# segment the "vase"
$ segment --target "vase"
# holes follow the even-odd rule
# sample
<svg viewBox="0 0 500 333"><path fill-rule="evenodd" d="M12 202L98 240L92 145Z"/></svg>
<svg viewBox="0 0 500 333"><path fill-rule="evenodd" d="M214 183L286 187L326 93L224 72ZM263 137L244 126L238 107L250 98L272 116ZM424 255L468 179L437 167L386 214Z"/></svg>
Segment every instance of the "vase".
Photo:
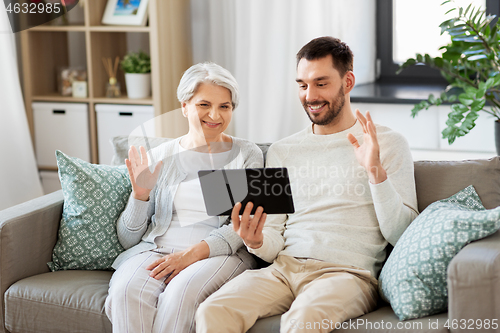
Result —
<svg viewBox="0 0 500 333"><path fill-rule="evenodd" d="M125 73L126 86L128 98L133 99L137 99L146 98L151 95L151 73L142 74L130 73Z"/></svg>
<svg viewBox="0 0 500 333"><path fill-rule="evenodd" d="M495 140L497 155L500 156L500 120L496 120L495 123Z"/></svg>

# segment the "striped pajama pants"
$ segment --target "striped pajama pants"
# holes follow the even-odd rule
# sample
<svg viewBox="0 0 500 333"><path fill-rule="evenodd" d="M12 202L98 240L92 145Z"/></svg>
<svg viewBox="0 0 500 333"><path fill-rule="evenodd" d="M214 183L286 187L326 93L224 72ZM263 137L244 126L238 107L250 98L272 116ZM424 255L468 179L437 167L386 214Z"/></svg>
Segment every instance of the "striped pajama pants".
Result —
<svg viewBox="0 0 500 333"><path fill-rule="evenodd" d="M255 267L255 260L247 253L239 255L243 248L237 254L230 256L218 256L199 261L189 266L182 271L167 284L165 284L165 278L157 280L149 276L150 271L145 269L149 264L165 255L163 252L149 251L138 254L124 262L112 276L107 298L105 304L105 311L112 324L114 333L168 333L173 332L184 333L195 332L195 315L198 305L225 283L246 270Z"/></svg>

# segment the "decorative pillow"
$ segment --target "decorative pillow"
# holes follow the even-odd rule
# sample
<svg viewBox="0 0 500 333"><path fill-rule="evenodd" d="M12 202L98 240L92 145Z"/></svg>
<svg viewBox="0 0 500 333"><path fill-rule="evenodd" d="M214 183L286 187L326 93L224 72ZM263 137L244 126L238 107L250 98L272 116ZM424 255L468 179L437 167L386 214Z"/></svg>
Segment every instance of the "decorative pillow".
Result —
<svg viewBox="0 0 500 333"><path fill-rule="evenodd" d="M57 161L64 199L63 211L56 245L53 250L52 261L47 264L52 271L73 269L96 270L109 270L115 258L124 250L118 240L116 229L116 221L125 207L131 192L131 186L126 166L112 166L91 164L80 159L67 156L60 151L56 151Z"/></svg>
<svg viewBox="0 0 500 333"><path fill-rule="evenodd" d="M496 232L500 226L500 207L490 210L485 209L473 186L471 185L447 199L440 200L428 206L410 225L398 241L382 270L379 279L379 291L382 297L390 303L396 315L402 320L418 318L441 312L447 309L448 302L447 283L447 266L460 249L470 242L483 238Z"/></svg>

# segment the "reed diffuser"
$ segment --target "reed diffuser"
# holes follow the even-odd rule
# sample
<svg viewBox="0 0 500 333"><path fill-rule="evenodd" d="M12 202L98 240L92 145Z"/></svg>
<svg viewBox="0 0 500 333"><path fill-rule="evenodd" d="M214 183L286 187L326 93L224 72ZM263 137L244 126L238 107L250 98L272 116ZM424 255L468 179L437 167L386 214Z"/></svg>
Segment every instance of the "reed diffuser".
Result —
<svg viewBox="0 0 500 333"><path fill-rule="evenodd" d="M106 97L111 98L116 98L121 96L120 85L116 78L119 61L118 55L115 59L114 66L111 58L102 58L103 63L109 78L108 82L106 86Z"/></svg>

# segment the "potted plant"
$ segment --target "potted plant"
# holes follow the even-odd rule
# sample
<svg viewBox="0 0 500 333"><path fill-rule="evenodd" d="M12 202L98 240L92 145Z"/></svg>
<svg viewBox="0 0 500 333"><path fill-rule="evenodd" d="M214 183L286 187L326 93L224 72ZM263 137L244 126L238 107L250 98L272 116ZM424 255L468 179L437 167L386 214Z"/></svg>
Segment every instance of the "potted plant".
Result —
<svg viewBox="0 0 500 333"><path fill-rule="evenodd" d="M137 52L139 53L129 52L121 62L121 68L125 73L125 78L128 98L135 99L145 98L151 95L151 67L150 56L142 51Z"/></svg>
<svg viewBox="0 0 500 333"><path fill-rule="evenodd" d="M444 51L441 57L432 57L427 54L416 54L415 58L411 58L399 67L398 73L407 67L422 63L439 70L449 83L449 84L440 96L429 95L428 99L416 104L412 110L412 116L415 117L420 110L427 109L433 105L439 105L446 101L452 103L446 126L441 135L451 144L459 137L466 135L475 126L475 122L481 112L488 114L495 119L495 135L497 152L500 156L500 55L499 39L500 21L492 23L496 16L486 14L485 10L469 6L465 8L457 7L451 9L446 13L454 13L455 17L441 23L441 34L448 32L451 40L449 44L440 48ZM446 0L441 5L451 3L453 0Z"/></svg>

